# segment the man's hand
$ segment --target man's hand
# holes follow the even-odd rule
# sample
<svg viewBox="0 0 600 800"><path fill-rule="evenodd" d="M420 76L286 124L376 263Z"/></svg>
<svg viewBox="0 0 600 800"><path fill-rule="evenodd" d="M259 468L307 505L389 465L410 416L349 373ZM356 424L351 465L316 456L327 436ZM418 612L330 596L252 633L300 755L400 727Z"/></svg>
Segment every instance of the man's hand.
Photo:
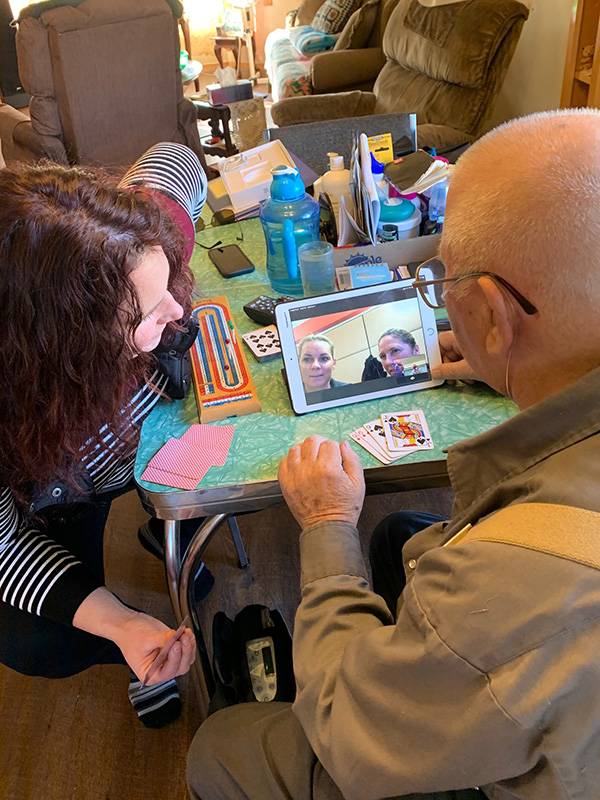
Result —
<svg viewBox="0 0 600 800"><path fill-rule="evenodd" d="M356 526L362 507L365 491L363 472L360 460L347 441L339 443L317 436L311 436L302 443L291 448L288 454L280 463L278 477L283 494L289 508L303 530L315 524L325 521L344 521Z"/></svg>
<svg viewBox="0 0 600 800"><path fill-rule="evenodd" d="M470 365L464 358L457 344L455 336L452 331L439 332L438 339L443 363L431 369L433 379L441 379L446 380L448 384L453 385L458 380L468 383L481 380L476 374Z"/></svg>

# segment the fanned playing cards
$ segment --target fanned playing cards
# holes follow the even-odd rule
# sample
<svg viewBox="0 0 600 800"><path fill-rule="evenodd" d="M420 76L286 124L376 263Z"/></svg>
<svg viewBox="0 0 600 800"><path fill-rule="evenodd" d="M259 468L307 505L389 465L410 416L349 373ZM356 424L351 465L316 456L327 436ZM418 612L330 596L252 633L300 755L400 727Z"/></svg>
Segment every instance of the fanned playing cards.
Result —
<svg viewBox="0 0 600 800"><path fill-rule="evenodd" d="M205 424L194 424L178 439L173 437L156 453L141 476L143 480L183 489L195 489L211 466L223 466L226 462L234 431L234 425L220 426L213 426Z"/></svg>
<svg viewBox="0 0 600 800"><path fill-rule="evenodd" d="M417 450L430 449L434 447L424 414L422 410L406 411L382 414L380 418L366 423L358 429L349 434L351 438L384 464L390 464L406 455Z"/></svg>

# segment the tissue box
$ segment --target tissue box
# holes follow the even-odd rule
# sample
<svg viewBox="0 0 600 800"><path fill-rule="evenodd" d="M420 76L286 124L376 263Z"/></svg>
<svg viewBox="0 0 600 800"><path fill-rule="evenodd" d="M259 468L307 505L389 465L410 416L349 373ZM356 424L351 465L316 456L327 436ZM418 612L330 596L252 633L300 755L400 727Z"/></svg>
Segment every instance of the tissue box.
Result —
<svg viewBox="0 0 600 800"><path fill-rule="evenodd" d="M219 84L212 84L206 86L208 101L211 105L219 105L253 98L252 82L246 79L241 79L234 85L224 87Z"/></svg>

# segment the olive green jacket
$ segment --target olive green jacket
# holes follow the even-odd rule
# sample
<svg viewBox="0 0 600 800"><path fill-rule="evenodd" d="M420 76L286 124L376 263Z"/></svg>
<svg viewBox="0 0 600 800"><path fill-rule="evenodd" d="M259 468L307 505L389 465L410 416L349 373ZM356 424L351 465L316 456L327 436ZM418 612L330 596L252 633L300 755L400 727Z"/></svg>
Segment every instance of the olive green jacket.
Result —
<svg viewBox="0 0 600 800"><path fill-rule="evenodd" d="M493 800L590 800L600 795L600 570L564 558L506 543L475 541L440 547L468 524L502 525L499 509L524 503L552 503L600 512L600 372L599 368L575 384L490 431L449 449L448 468L457 497L452 521L430 527L411 539L402 552L407 579L395 625L383 600L371 591L356 529L345 523L323 523L306 530L301 536L302 600L296 619L294 651L298 693L294 709L317 756L348 800L363 800L478 786Z"/></svg>

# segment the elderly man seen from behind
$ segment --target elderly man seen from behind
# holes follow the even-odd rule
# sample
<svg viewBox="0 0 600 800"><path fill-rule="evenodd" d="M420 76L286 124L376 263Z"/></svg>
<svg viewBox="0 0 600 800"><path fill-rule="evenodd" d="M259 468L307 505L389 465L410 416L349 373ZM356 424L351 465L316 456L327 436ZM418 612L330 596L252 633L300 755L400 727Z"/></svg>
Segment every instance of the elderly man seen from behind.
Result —
<svg viewBox="0 0 600 800"><path fill-rule="evenodd" d="M301 526L302 596L294 632L294 664L298 690L294 706L256 703L219 712L200 729L189 753L188 776L192 797L314 800L375 800L381 798L489 798L493 800L593 800L600 785L600 434L600 266L600 112L571 110L527 117L498 128L476 143L459 161L450 188L441 251L445 272L445 300L455 338L442 343L448 361L438 373L452 379L477 377L516 401L521 412L498 428L449 448L448 469L456 495L453 519L445 522L422 513L398 512L378 525L371 541L372 590L356 530L364 492L362 469L352 447L313 436L291 450L280 466L280 481L287 503Z"/></svg>

